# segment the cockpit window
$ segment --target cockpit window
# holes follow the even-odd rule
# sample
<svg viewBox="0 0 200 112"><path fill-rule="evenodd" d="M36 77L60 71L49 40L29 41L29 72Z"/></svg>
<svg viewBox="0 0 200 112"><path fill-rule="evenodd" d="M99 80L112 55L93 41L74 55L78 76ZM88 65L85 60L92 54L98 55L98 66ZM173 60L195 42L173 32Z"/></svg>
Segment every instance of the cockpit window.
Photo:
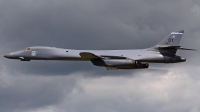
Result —
<svg viewBox="0 0 200 112"><path fill-rule="evenodd" d="M26 48L26 51L29 51L30 49L31 48Z"/></svg>

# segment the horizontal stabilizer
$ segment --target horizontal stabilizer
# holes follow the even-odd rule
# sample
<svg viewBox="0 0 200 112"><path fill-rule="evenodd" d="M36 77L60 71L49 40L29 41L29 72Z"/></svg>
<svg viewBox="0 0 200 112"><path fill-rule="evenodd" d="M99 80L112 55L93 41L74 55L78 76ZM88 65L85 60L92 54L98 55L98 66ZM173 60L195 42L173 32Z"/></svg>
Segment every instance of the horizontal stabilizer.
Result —
<svg viewBox="0 0 200 112"><path fill-rule="evenodd" d="M182 48L181 46L160 46L157 48L162 49L166 49L164 50L171 49L184 50L191 50L196 51L198 50L186 48Z"/></svg>
<svg viewBox="0 0 200 112"><path fill-rule="evenodd" d="M102 58L92 53L88 52L82 52L79 54L82 58L87 59L91 59Z"/></svg>
<svg viewBox="0 0 200 112"><path fill-rule="evenodd" d="M180 50L187 50L198 51L196 49L192 49L184 48L181 47L177 49Z"/></svg>
<svg viewBox="0 0 200 112"><path fill-rule="evenodd" d="M181 47L182 46L160 46L157 48L162 49L177 49Z"/></svg>

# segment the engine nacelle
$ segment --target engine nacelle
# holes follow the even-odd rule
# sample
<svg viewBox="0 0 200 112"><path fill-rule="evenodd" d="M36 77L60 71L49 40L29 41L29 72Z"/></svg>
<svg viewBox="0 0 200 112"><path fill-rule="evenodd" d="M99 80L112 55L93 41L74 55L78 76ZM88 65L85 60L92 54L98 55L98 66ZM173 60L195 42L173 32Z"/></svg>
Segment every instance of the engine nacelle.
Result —
<svg viewBox="0 0 200 112"><path fill-rule="evenodd" d="M165 63L171 63L184 62L186 61L186 59L179 56L170 57L166 56L164 56Z"/></svg>
<svg viewBox="0 0 200 112"><path fill-rule="evenodd" d="M145 62L141 62L133 60L127 59L95 59L91 60L92 63L97 66L111 67L121 69L135 69L148 68L149 66L149 64Z"/></svg>

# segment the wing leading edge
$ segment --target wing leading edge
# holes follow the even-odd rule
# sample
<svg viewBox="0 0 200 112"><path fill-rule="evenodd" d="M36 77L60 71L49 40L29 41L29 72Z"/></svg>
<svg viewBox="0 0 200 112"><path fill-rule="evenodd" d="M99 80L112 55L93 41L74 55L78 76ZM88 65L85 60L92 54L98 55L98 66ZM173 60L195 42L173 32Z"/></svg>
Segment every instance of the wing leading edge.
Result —
<svg viewBox="0 0 200 112"><path fill-rule="evenodd" d="M102 58L92 53L88 52L82 52L78 54L82 57L80 58L91 60L91 59L95 59Z"/></svg>

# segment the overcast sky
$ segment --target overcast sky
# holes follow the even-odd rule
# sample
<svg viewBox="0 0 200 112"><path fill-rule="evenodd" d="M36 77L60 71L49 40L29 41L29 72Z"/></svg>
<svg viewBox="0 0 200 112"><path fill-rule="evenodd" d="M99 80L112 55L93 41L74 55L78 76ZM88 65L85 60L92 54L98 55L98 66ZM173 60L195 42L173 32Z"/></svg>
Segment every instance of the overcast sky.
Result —
<svg viewBox="0 0 200 112"><path fill-rule="evenodd" d="M200 100L199 96L200 92L200 58L199 60L200 51L200 0L0 0L0 63L0 112L200 112ZM30 46L47 46L74 49L110 49L132 49L147 48L155 45L166 36L173 31L179 30L186 30L181 41L180 45L187 48L195 48L199 51L178 51L177 55L180 55L188 59L185 63L169 64L150 64L150 69L140 70L129 70L107 71L105 68L93 66L91 62L55 61L40 61L22 62L18 60L10 60L3 57L7 53L23 49Z"/></svg>

